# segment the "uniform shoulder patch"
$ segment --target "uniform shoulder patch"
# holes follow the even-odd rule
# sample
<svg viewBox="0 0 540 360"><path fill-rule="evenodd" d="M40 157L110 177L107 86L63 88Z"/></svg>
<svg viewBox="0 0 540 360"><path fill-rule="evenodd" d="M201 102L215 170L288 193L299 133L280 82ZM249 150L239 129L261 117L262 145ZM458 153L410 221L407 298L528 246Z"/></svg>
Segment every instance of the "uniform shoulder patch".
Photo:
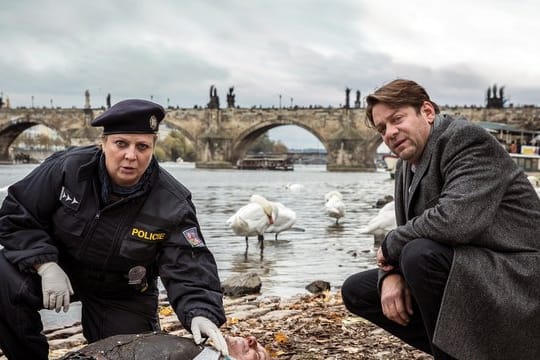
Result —
<svg viewBox="0 0 540 360"><path fill-rule="evenodd" d="M198 231L196 227L192 227L182 232L185 238L190 244L193 247L204 247L205 245L203 241L199 238Z"/></svg>

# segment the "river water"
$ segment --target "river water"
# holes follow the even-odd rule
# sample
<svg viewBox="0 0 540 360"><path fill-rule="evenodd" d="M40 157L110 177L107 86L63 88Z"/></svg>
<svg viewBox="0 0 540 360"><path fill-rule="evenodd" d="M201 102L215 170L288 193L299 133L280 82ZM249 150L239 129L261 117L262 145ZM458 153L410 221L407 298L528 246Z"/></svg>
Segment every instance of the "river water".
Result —
<svg viewBox="0 0 540 360"><path fill-rule="evenodd" d="M335 290L350 274L375 266L375 249L372 235L359 234L359 230L379 211L374 206L377 200L393 193L393 181L386 172L327 172L325 166L309 165L296 165L294 171L236 170L216 170L198 169L188 163L163 163L162 166L170 172L191 191L204 237L217 262L219 274L222 280L239 273L254 272L260 276L262 283L261 294L267 295L289 296L307 292L305 286L315 280L328 281ZM227 227L226 220L239 208L247 203L253 193L258 193L273 201L278 201L297 212L296 226L306 231L281 232L276 242L273 234L266 234L264 251L259 250L256 238L250 239L247 251L244 237L237 236ZM324 195L330 190L338 190L343 194L346 210L345 216L337 224L325 214ZM30 172L36 165L0 165L0 198L5 197L7 186ZM59 319L50 317L48 311L41 312L45 325L72 320L81 312L76 304L70 312ZM302 184L304 189L292 191L287 188L287 184Z"/></svg>

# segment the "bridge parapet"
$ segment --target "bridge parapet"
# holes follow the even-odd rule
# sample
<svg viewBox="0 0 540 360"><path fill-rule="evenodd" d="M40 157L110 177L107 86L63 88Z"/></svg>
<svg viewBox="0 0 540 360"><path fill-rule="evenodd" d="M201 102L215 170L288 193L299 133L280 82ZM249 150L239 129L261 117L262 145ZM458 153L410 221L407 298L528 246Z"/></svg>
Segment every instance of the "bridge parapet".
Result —
<svg viewBox="0 0 540 360"><path fill-rule="evenodd" d="M524 106L522 107L516 107L497 109L490 109L478 107L442 107L440 112L456 116L462 116L471 121L476 122L481 122L479 121L502 123L507 124L519 129L531 130L536 131L540 130L540 107Z"/></svg>

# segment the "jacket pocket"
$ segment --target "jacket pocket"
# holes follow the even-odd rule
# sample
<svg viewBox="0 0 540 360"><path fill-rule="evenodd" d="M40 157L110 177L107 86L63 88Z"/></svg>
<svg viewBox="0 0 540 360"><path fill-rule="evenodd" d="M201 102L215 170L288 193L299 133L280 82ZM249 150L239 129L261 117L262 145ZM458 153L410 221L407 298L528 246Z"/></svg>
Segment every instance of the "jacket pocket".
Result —
<svg viewBox="0 0 540 360"><path fill-rule="evenodd" d="M69 209L62 207L57 210L53 217L53 223L55 226L54 231L56 235L61 237L62 234L79 237L81 236L84 230L87 223L87 219L79 218L76 213Z"/></svg>
<svg viewBox="0 0 540 360"><path fill-rule="evenodd" d="M62 207L54 214L53 218L54 230L53 228L54 239L62 244L68 251L72 255L77 253L82 243L85 229L88 223L88 220L77 216L77 213Z"/></svg>

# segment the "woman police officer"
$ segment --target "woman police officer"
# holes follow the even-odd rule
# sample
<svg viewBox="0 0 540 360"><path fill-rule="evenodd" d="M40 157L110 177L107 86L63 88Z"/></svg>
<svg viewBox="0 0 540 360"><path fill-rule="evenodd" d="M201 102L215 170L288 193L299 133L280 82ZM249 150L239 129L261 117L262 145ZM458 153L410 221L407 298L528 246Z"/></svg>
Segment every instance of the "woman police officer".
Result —
<svg viewBox="0 0 540 360"><path fill-rule="evenodd" d="M47 340L41 332L43 327L38 311L42 308L67 311L71 300L81 300L83 333L89 343L117 334L128 334L159 330L157 276L161 278L171 304L184 327L192 331L195 342L200 342L203 335L208 336L219 351L226 355L228 351L224 338L218 328L225 320L222 297L216 263L202 236L190 192L158 164L153 154L159 123L166 114L161 106L149 101L133 99L119 102L92 121L92 126L103 126L102 146L89 146L73 148L53 154L23 179L11 186L0 211L0 263L0 346L9 359L46 359L48 354Z"/></svg>

